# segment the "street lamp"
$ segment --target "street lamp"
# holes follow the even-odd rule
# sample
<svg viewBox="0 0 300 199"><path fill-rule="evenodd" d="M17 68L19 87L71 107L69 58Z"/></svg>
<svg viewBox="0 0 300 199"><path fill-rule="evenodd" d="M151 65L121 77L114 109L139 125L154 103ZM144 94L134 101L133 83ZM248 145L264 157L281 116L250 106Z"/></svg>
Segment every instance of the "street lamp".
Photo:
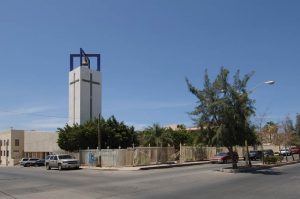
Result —
<svg viewBox="0 0 300 199"><path fill-rule="evenodd" d="M250 94L251 93L259 87L265 84L270 85L276 84L275 83L275 81L271 80L267 80L269 81L265 81L258 84L252 89L250 90Z"/></svg>
<svg viewBox="0 0 300 199"><path fill-rule="evenodd" d="M275 81L271 80L263 82L266 84L267 84L271 85L275 83Z"/></svg>
<svg viewBox="0 0 300 199"><path fill-rule="evenodd" d="M259 87L265 84L270 85L272 85L276 82L272 80L267 80L269 81L265 81L258 84L252 89L248 92L250 93L254 93L252 92L257 89ZM245 160L246 158L246 164L251 166L251 162L249 160L249 152L247 140L245 140L246 151L246 155ZM262 164L264 160L264 154L263 154L262 155ZM263 143L261 143L262 153L263 153L263 147Z"/></svg>

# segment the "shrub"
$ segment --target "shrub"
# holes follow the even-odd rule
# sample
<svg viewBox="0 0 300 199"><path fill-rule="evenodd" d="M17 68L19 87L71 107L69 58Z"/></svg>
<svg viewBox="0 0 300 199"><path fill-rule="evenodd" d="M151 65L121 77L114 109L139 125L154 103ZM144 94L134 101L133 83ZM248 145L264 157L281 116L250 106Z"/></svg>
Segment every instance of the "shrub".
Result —
<svg viewBox="0 0 300 199"><path fill-rule="evenodd" d="M268 156L270 157L265 157L264 159L264 163L267 164L274 164L278 162L280 162L284 159L283 158L282 156Z"/></svg>

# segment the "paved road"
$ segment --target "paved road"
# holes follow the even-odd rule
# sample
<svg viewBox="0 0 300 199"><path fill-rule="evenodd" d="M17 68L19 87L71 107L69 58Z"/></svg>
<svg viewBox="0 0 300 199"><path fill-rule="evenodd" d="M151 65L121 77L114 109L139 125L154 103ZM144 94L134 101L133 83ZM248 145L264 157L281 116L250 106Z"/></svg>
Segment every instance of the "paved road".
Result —
<svg viewBox="0 0 300 199"><path fill-rule="evenodd" d="M143 198L147 199L160 198L198 198L206 199L211 198L250 199L250 198L277 199L287 198L291 199L300 197L299 185L300 183L300 164L293 165L250 173L236 174L223 173L215 171L223 165L215 165L207 164L208 165L142 171L109 171L87 170L73 170L61 171L55 170L47 171L42 168L24 168L20 167L0 168L0 198L7 199L15 198L20 199L46 199L50 198L61 199L75 198L73 199L90 198L109 199L122 198L126 199Z"/></svg>

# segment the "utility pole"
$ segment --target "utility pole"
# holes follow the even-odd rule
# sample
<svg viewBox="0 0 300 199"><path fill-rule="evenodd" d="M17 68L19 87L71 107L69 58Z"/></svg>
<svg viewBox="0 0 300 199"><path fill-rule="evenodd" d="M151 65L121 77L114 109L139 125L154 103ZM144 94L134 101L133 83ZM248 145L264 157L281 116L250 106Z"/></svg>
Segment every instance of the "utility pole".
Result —
<svg viewBox="0 0 300 199"><path fill-rule="evenodd" d="M101 136L100 127L100 123L101 117L99 113L98 118L98 155L99 153L98 158L98 166L102 167L101 166Z"/></svg>

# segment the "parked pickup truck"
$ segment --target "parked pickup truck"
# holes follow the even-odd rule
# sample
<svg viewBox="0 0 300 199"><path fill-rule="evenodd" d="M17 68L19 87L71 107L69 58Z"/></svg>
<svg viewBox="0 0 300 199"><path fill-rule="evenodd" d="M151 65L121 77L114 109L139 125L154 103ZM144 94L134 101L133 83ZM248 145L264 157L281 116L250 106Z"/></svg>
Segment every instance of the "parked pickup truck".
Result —
<svg viewBox="0 0 300 199"><path fill-rule="evenodd" d="M49 170L52 168L58 168L60 170L71 168L72 169L78 169L79 167L79 160L74 158L70 155L64 154L61 154L57 155L51 155L50 159L45 162L46 166L46 169Z"/></svg>

